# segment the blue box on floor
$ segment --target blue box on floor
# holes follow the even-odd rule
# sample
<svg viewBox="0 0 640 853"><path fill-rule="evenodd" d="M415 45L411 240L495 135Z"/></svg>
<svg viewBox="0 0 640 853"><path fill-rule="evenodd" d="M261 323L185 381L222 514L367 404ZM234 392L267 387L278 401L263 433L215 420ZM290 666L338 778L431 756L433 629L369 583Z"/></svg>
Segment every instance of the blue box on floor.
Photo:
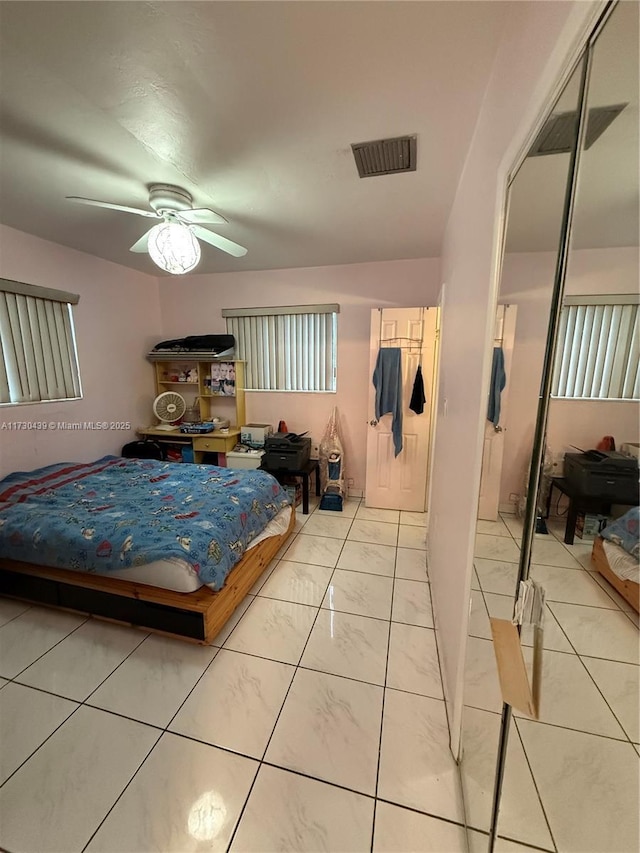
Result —
<svg viewBox="0 0 640 853"><path fill-rule="evenodd" d="M319 509L323 510L342 511L343 507L343 500L341 495L335 494L325 494L321 499Z"/></svg>

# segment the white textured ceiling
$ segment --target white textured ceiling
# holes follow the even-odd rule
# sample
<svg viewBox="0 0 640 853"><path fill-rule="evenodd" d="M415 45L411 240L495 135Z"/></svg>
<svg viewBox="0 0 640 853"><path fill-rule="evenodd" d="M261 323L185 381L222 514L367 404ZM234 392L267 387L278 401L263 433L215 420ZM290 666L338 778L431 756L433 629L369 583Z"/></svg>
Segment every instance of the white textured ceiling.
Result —
<svg viewBox="0 0 640 853"><path fill-rule="evenodd" d="M0 221L24 231L143 271L158 272L148 257L127 251L150 225L145 218L67 203L66 194L146 207L149 183L179 184L192 193L195 206L212 206L230 221L213 229L250 249L246 258L236 259L205 245L199 272L308 266L439 255L446 221L475 124L509 3L493 2L183 2L0 2ZM404 134L418 135L418 170L414 173L359 179L349 143Z"/></svg>

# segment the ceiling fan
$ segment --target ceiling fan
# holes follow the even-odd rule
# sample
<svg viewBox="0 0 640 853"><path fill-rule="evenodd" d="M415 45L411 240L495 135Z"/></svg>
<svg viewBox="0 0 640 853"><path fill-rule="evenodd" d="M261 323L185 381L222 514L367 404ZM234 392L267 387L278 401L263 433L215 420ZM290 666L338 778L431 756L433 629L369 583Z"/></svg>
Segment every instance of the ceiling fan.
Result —
<svg viewBox="0 0 640 853"><path fill-rule="evenodd" d="M149 188L149 210L140 209L81 197L67 197L67 200L89 205L131 213L160 221L142 236L129 250L137 253L148 252L156 264L170 273L179 274L191 271L199 262L201 253L198 238L235 257L241 257L247 254L247 249L232 241L203 227L202 224L228 223L223 216L208 208L192 208L192 196L185 190L177 186L153 183Z"/></svg>

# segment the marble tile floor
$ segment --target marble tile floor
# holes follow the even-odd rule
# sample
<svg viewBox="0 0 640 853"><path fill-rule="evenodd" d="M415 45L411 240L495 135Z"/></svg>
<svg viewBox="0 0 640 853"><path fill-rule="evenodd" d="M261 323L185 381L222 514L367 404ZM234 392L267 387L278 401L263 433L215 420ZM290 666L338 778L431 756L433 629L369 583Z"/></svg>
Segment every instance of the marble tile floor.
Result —
<svg viewBox="0 0 640 853"><path fill-rule="evenodd" d="M591 544L577 540L572 547L564 544L564 522L560 519L549 522L549 534L535 536L532 559L532 574L546 589L545 639L540 721L533 721L516 711L510 735L499 828L516 850L520 844L555 853L636 853L639 848L639 723L640 665L637 614L600 575L590 571ZM479 522L472 588L472 607L466 671L462 777L469 826L484 832L488 831L494 778L501 699L488 617L511 618L514 592L522 525L514 516L503 515L497 522ZM470 849L487 849L482 836L470 834ZM523 634L525 660L530 663L530 638Z"/></svg>
<svg viewBox="0 0 640 853"><path fill-rule="evenodd" d="M457 767L448 748L448 731L426 565L424 514L374 511L351 499L342 513L314 511L297 517L295 534L267 569L212 646L204 647L0 598L0 848L9 853L159 851L170 853L205 850L260 851L421 851L462 853L467 847ZM611 673L595 673L604 685Z"/></svg>

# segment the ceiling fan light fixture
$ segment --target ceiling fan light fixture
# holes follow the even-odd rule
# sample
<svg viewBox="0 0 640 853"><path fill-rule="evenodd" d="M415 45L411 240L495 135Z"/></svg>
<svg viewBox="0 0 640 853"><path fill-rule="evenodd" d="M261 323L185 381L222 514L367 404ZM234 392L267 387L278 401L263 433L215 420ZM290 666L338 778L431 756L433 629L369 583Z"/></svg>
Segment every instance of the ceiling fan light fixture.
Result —
<svg viewBox="0 0 640 853"><path fill-rule="evenodd" d="M169 222L165 221L152 228L148 236L148 251L151 258L158 267L174 275L186 274L194 269L199 263L201 256L200 244L189 227L177 222Z"/></svg>

